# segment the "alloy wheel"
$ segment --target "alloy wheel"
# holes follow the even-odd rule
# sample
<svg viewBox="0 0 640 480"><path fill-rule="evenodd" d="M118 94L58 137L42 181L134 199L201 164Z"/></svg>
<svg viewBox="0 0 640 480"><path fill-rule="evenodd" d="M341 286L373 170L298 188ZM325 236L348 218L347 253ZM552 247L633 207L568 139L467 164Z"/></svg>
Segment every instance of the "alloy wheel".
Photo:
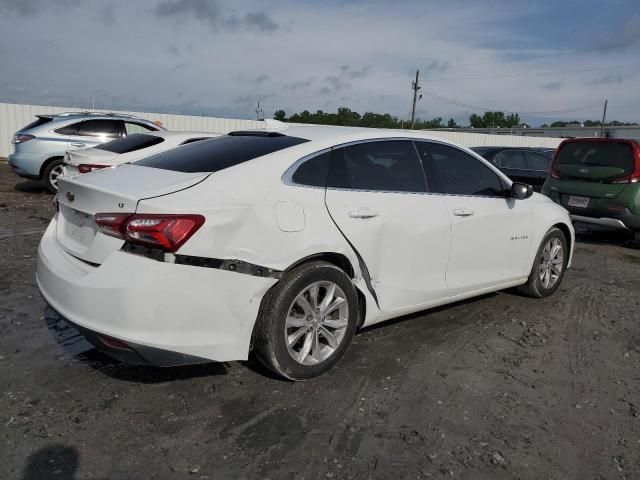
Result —
<svg viewBox="0 0 640 480"><path fill-rule="evenodd" d="M561 276L564 263L562 242L557 238L551 238L546 244L542 252L539 265L539 273L541 284L545 289L549 289L553 287Z"/></svg>
<svg viewBox="0 0 640 480"><path fill-rule="evenodd" d="M287 313L284 332L287 349L292 358L298 363L304 365L316 365L325 361L333 355L340 346L344 338L348 326L349 308L345 293L337 284L330 281L319 281L308 286L294 299Z"/></svg>
<svg viewBox="0 0 640 480"><path fill-rule="evenodd" d="M57 185L58 177L63 174L63 165L61 164L56 166L52 169L51 170L49 174L49 181L52 186L56 189L57 189Z"/></svg>

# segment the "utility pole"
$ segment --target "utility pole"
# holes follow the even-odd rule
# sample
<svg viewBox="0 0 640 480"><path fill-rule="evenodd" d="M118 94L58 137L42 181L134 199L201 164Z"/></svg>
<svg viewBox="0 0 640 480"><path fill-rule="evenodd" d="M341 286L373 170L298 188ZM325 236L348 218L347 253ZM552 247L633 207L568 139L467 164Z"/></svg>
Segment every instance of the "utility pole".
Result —
<svg viewBox="0 0 640 480"><path fill-rule="evenodd" d="M609 100L605 99L603 108L603 112L601 128L601 132L600 136L603 137L605 136L605 127L606 117L607 105L608 101Z"/></svg>
<svg viewBox="0 0 640 480"><path fill-rule="evenodd" d="M263 120L264 118L263 110L260 106L259 99L257 103L257 109L256 107L255 112L257 116L257 120ZM262 115L262 119L261 117Z"/></svg>
<svg viewBox="0 0 640 480"><path fill-rule="evenodd" d="M415 121L415 113L418 91L419 91L421 87L419 85L419 70L417 70L415 80L412 84L413 94L413 101L411 121L411 127L412 131L414 129Z"/></svg>

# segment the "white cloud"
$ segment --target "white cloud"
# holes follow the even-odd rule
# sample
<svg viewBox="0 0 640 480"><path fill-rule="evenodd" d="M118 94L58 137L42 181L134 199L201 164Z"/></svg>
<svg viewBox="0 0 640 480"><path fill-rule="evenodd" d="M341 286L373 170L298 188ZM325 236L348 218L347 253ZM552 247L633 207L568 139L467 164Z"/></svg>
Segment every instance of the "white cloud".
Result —
<svg viewBox="0 0 640 480"><path fill-rule="evenodd" d="M543 111L590 104L607 96L612 119L638 120L640 101L628 82L606 81L595 84L593 80L624 78L627 71L542 75L538 73L638 63L631 61L631 50L575 55L552 56L572 48L543 42L537 28L524 29L518 21L539 12L540 6L512 2L427 1L389 4L385 2L352 3L287 1L265 3L254 0L185 3L181 0L114 0L117 21L97 21L104 8L92 3L71 2L63 17L49 9L21 11L14 0L0 0L8 14L0 16L0 45L21 45L3 51L4 65L0 101L47 103L56 100L71 105L88 106L93 98L104 108L168 110L252 118L257 98L268 115L281 107L290 112L347 106L362 113L366 111L387 112L406 118L410 109L412 72L420 68L422 89L469 104L523 111ZM423 117L452 117L465 124L470 111L426 96L418 104ZM620 27L627 38L635 33L634 25L625 20ZM598 112L581 112L582 118L598 116Z"/></svg>

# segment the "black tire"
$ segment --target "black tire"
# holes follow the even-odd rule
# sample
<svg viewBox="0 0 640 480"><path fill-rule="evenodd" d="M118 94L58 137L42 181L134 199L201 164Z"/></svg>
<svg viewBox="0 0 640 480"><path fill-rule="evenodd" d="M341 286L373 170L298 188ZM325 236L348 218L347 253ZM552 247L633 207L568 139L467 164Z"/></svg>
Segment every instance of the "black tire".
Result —
<svg viewBox="0 0 640 480"><path fill-rule="evenodd" d="M57 185L53 184L51 180L51 174L53 170L60 167L63 162L63 158L56 158L49 163L45 169L43 173L42 181L46 189L51 193L57 193Z"/></svg>
<svg viewBox="0 0 640 480"><path fill-rule="evenodd" d="M532 297L539 298L550 296L559 288L565 273L569 257L568 243L564 233L556 227L552 227L546 234L541 243L534 261L530 275L527 282L517 289L525 295ZM554 239L559 240L562 246L562 251L563 255L561 271L554 283L548 287L544 285L540 274L541 264L544 248Z"/></svg>
<svg viewBox="0 0 640 480"><path fill-rule="evenodd" d="M262 302L254 330L254 354L269 369L290 380L301 381L316 377L329 370L343 357L351 342L359 321L359 307L357 293L348 275L335 265L320 261L315 261L300 266L287 273L267 294ZM331 355L323 361L314 365L304 365L295 360L287 347L285 336L287 332L286 319L298 296L316 282L332 282L343 291L348 309L348 321L340 342ZM324 340L325 344L321 347L329 347L328 341ZM307 337L303 334L302 340Z"/></svg>

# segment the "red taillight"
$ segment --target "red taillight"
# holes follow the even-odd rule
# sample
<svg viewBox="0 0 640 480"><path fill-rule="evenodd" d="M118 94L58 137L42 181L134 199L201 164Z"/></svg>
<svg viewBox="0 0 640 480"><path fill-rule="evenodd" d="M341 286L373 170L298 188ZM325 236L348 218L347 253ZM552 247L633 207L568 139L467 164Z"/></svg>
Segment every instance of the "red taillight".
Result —
<svg viewBox="0 0 640 480"><path fill-rule="evenodd" d="M123 239L131 243L157 248L170 252L175 252L204 224L204 217L200 215L173 215L151 214L138 214L100 213L95 215L95 222L104 234Z"/></svg>
<svg viewBox="0 0 640 480"><path fill-rule="evenodd" d="M133 215L129 213L99 213L94 216L95 223L103 234L122 239L124 239L123 232L125 221Z"/></svg>
<svg viewBox="0 0 640 480"><path fill-rule="evenodd" d="M125 239L131 242L159 248L171 252L175 252L190 237L197 231L204 222L204 217L197 215L135 215L126 222L124 231L125 235Z"/></svg>
<svg viewBox="0 0 640 480"><path fill-rule="evenodd" d="M36 137L32 136L34 135L22 134L15 134L12 140L12 143L15 144L23 143Z"/></svg>
<svg viewBox="0 0 640 480"><path fill-rule="evenodd" d="M83 174L106 168L110 166L110 165L88 164L79 164L78 167L79 172Z"/></svg>
<svg viewBox="0 0 640 480"><path fill-rule="evenodd" d="M610 183L640 183L640 144L636 142L632 142L632 147L634 151L634 171L629 175L625 177L614 180Z"/></svg>
<svg viewBox="0 0 640 480"><path fill-rule="evenodd" d="M554 168L556 160L558 156L558 154L562 145L560 145L556 150L552 159L552 160L549 165L549 176L553 178L560 178L560 173Z"/></svg>

